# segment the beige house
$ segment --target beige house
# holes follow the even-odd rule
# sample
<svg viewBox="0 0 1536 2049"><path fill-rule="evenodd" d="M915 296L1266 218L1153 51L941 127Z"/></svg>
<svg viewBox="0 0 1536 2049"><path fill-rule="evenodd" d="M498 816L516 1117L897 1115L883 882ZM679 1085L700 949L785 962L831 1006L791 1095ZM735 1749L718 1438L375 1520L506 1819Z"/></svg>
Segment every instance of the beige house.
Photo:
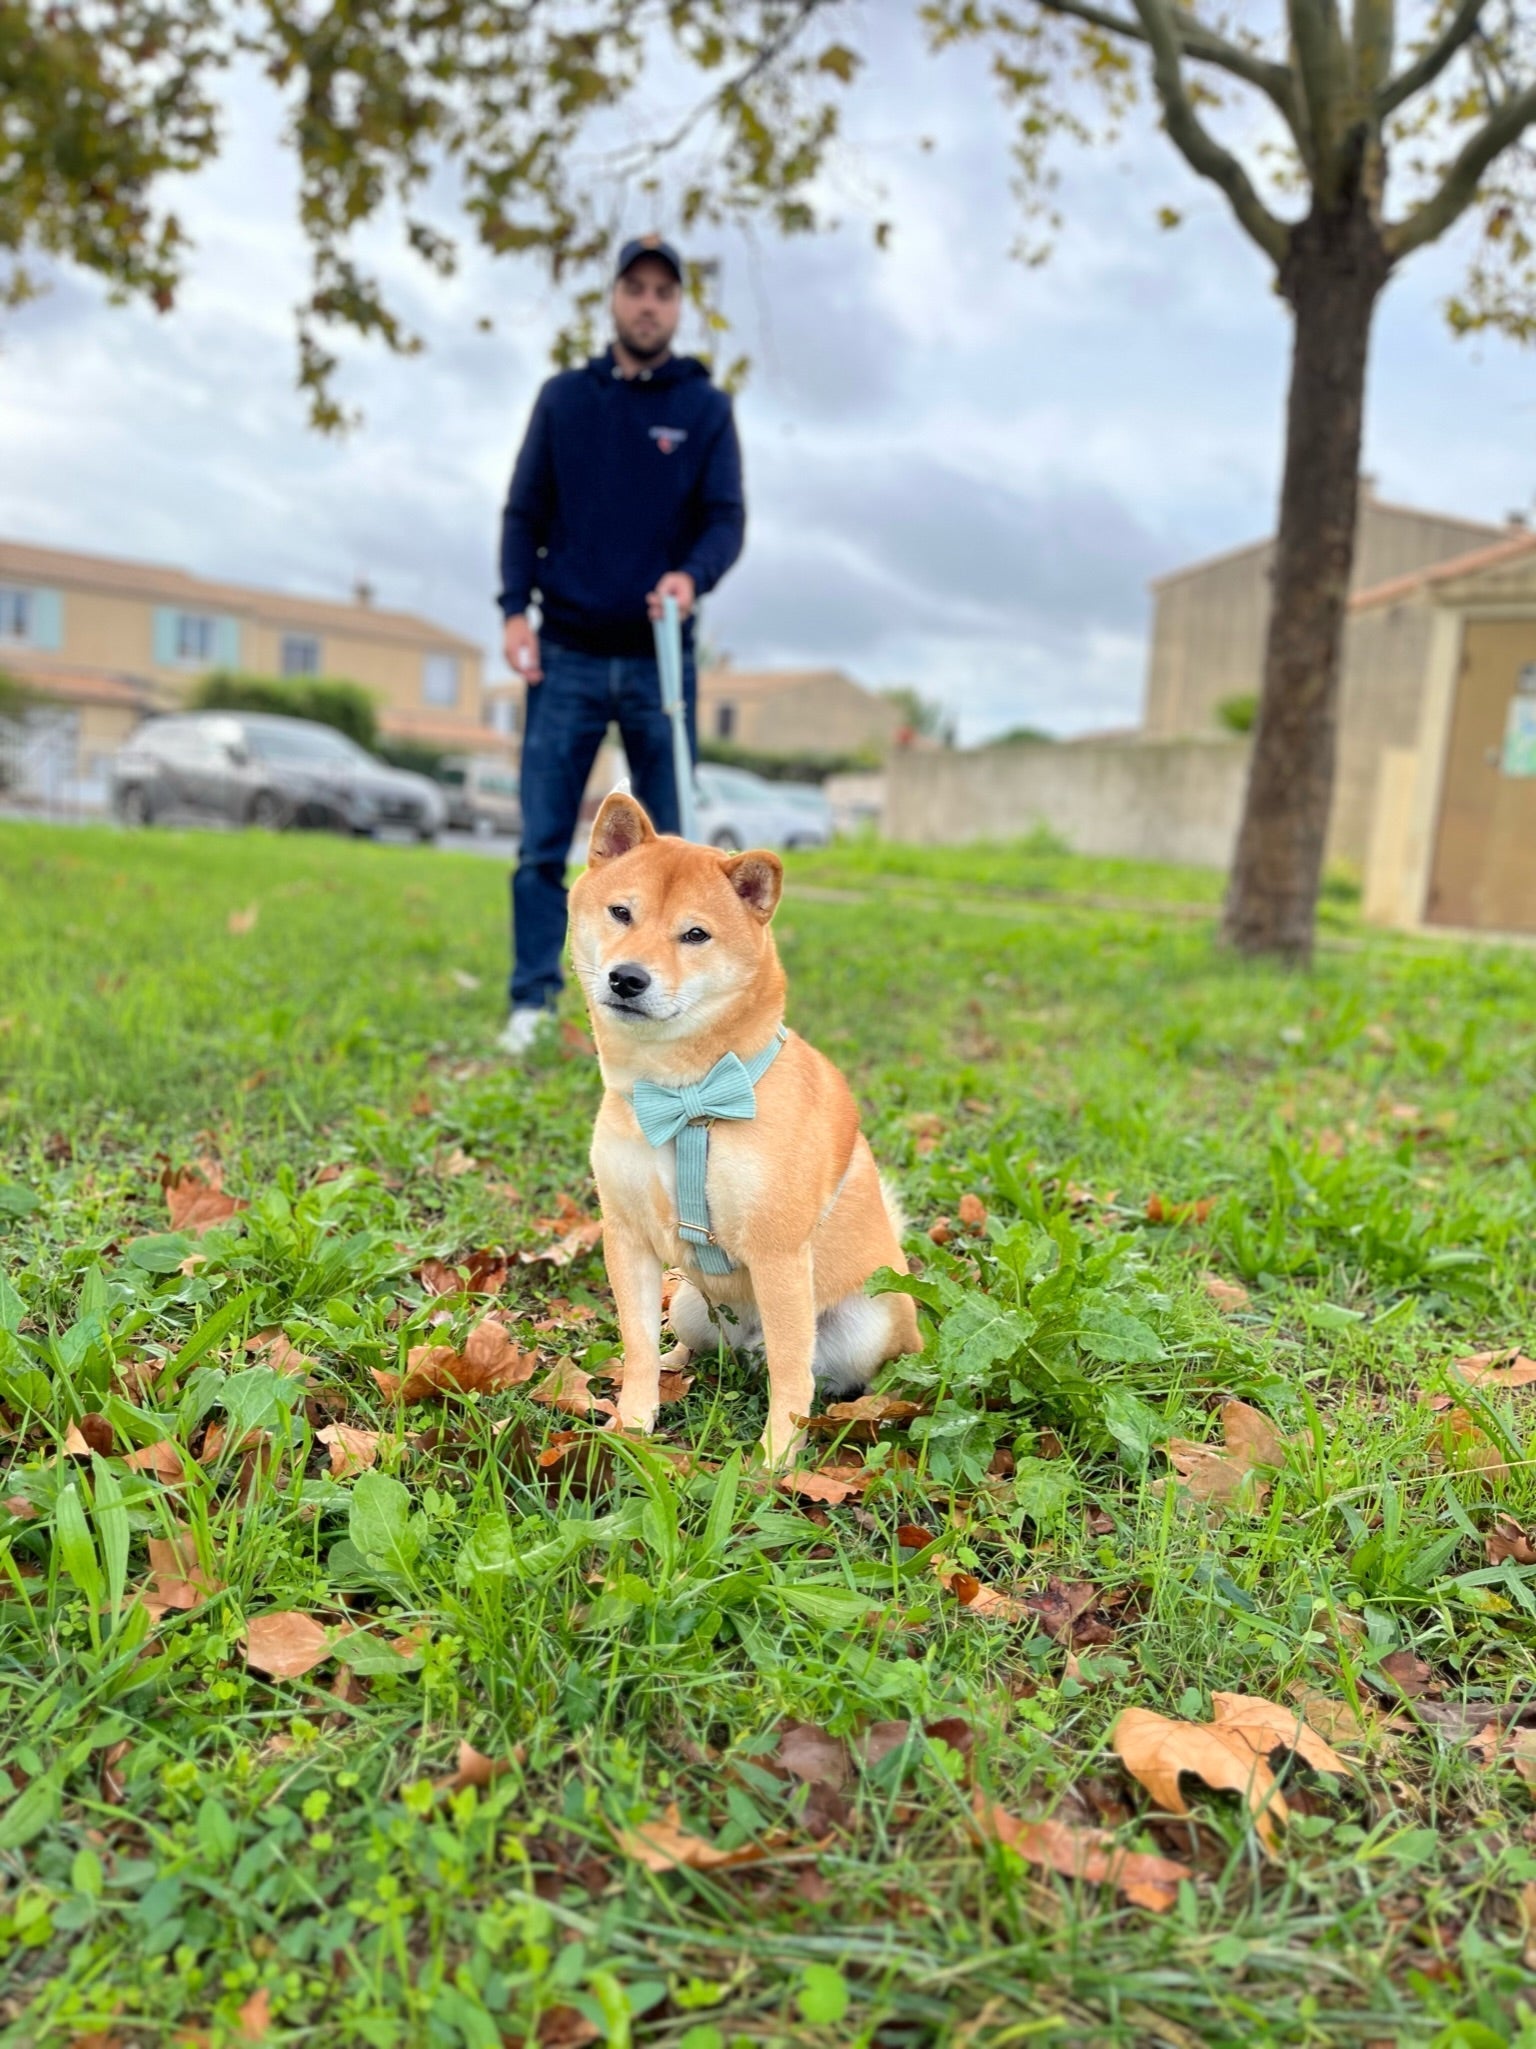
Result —
<svg viewBox="0 0 1536 2049"><path fill-rule="evenodd" d="M1422 571L1508 543L1519 530L1388 504L1362 485L1354 573L1355 597L1347 623L1330 857L1361 865L1368 851L1378 769L1383 752L1417 725L1424 673L1426 616L1400 600ZM1219 707L1229 699L1256 696L1260 688L1274 543L1266 540L1192 565L1153 582L1154 614L1144 710L1144 732L1148 739L1198 738L1222 731Z"/></svg>
<svg viewBox="0 0 1536 2049"><path fill-rule="evenodd" d="M1366 594L1355 602L1361 613L1396 619L1396 633L1418 659L1417 718L1404 724L1379 763L1364 905L1368 918L1405 929L1432 927L1536 934L1536 535L1523 535Z"/></svg>
<svg viewBox="0 0 1536 2049"><path fill-rule="evenodd" d="M110 678L139 692L144 707L166 709L182 702L191 684L214 668L278 677L321 676L355 681L373 694L383 735L461 751L507 751L506 708L494 712L482 678L482 651L476 644L416 614L376 607L363 587L349 604L200 579L177 569L0 540L0 664L42 697L83 707L81 678ZM82 735L81 775L96 732Z"/></svg>
<svg viewBox="0 0 1536 2049"><path fill-rule="evenodd" d="M741 671L725 661L699 674L698 727L700 741L723 742L761 753L782 754L865 755L882 760L889 754L905 722L897 707L836 669Z"/></svg>

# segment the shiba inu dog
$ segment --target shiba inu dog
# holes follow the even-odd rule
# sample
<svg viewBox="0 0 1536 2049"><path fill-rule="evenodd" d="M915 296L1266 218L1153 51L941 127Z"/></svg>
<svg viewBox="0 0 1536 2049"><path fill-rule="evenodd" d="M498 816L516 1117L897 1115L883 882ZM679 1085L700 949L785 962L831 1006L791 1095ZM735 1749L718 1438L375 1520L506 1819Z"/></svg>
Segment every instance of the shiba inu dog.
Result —
<svg viewBox="0 0 1536 2049"><path fill-rule="evenodd" d="M617 792L606 799L593 826L587 867L570 899L572 957L586 992L605 1087L591 1153L603 1213L605 1254L625 1351L619 1425L649 1431L657 1413L664 1269L682 1269L668 1315L678 1346L668 1365L726 1341L765 1349L770 1405L761 1444L771 1464L793 1456L816 1383L833 1396L861 1391L882 1362L921 1348L914 1303L903 1294L867 1297L863 1285L881 1266L905 1272L899 1213L882 1184L850 1090L838 1069L784 1024L786 981L770 928L782 889L782 863L769 851L726 854L657 833L635 799Z"/></svg>

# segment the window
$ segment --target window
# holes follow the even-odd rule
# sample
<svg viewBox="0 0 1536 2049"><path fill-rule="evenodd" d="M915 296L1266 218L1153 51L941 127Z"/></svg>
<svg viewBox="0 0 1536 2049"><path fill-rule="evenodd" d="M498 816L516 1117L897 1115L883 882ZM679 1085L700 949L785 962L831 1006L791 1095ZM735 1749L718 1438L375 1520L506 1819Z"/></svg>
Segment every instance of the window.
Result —
<svg viewBox="0 0 1536 2049"><path fill-rule="evenodd" d="M0 586L0 641L29 641L32 637L34 606L34 595L30 590L8 586Z"/></svg>
<svg viewBox="0 0 1536 2049"><path fill-rule="evenodd" d="M509 696L499 696L489 701L487 722L491 730L507 738L516 737L518 730L518 719L519 707L514 699Z"/></svg>
<svg viewBox="0 0 1536 2049"><path fill-rule="evenodd" d="M736 720L736 707L731 703L720 703L716 709L716 738L723 740L730 740L735 732Z"/></svg>
<svg viewBox="0 0 1536 2049"><path fill-rule="evenodd" d="M436 653L425 656L423 667L423 697L426 703L443 706L452 706L458 702L459 690L458 658L451 654Z"/></svg>
<svg viewBox="0 0 1536 2049"><path fill-rule="evenodd" d="M283 677L317 676L320 672L320 642L313 636L298 634L285 634L282 639L280 657L280 672Z"/></svg>
<svg viewBox="0 0 1536 2049"><path fill-rule="evenodd" d="M216 620L207 614L177 613L175 625L175 659L178 664L196 665L213 662L216 636Z"/></svg>

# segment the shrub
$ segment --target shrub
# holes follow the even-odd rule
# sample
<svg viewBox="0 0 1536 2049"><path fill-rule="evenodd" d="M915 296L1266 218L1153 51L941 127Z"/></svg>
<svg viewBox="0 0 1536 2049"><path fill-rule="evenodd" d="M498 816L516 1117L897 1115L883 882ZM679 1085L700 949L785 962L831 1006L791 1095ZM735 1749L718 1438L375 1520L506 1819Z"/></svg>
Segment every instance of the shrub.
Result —
<svg viewBox="0 0 1536 2049"><path fill-rule="evenodd" d="M377 723L372 695L362 686L349 680L311 677L285 678L264 677L220 670L203 677L191 693L189 704L196 709L241 711L306 719L337 729L367 749L376 750Z"/></svg>
<svg viewBox="0 0 1536 2049"><path fill-rule="evenodd" d="M1245 693L1222 700L1216 708L1218 722L1227 730L1239 734L1246 734L1252 731L1256 718L1258 699L1255 693Z"/></svg>
<svg viewBox="0 0 1536 2049"><path fill-rule="evenodd" d="M831 775L878 770L881 765L879 756L872 749L842 754L806 752L786 754L761 751L701 736L697 755L701 762L747 770L770 780L822 783Z"/></svg>

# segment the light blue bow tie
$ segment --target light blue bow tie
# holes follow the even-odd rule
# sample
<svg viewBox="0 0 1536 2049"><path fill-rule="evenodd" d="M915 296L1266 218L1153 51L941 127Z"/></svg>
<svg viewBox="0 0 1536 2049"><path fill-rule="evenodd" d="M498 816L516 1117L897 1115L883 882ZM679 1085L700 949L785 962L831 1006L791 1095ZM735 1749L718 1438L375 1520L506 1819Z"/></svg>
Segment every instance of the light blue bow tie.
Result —
<svg viewBox="0 0 1536 2049"><path fill-rule="evenodd" d="M636 1082L631 1101L643 1135L654 1148L677 1139L678 1232L695 1250L696 1263L705 1271L724 1274L733 1270L733 1262L710 1230L707 1194L708 1129L714 1119L750 1120L755 1117L755 1085L768 1070L788 1036L782 1023L767 1047L745 1064L733 1051L723 1055L700 1081L671 1088L643 1079Z"/></svg>

